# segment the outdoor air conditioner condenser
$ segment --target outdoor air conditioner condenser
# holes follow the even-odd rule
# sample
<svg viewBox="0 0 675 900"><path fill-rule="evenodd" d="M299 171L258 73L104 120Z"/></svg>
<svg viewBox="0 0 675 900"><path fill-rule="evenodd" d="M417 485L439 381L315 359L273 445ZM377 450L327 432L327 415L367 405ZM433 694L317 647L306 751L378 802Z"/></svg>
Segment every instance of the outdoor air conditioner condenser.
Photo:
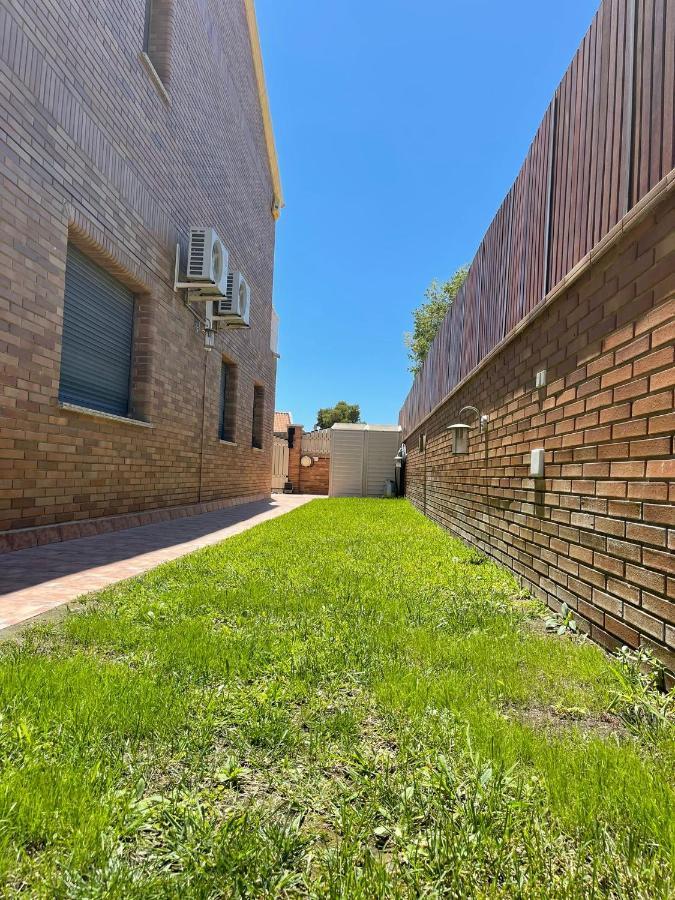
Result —
<svg viewBox="0 0 675 900"><path fill-rule="evenodd" d="M214 304L213 316L216 321L222 322L228 327L249 327L250 321L250 306L251 294L250 287L241 272L235 271L229 274L225 296L217 299Z"/></svg>
<svg viewBox="0 0 675 900"><path fill-rule="evenodd" d="M223 243L213 228L208 227L202 228L192 227L190 231L187 268L187 280L201 285L200 294L203 298L225 296L227 290L229 266L229 254Z"/></svg>

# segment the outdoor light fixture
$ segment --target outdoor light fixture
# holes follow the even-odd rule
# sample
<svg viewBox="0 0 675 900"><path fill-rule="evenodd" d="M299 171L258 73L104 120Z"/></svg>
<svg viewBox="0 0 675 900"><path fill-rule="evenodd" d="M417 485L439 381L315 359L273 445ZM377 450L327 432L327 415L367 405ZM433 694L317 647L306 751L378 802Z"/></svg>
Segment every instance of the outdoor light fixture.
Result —
<svg viewBox="0 0 675 900"><path fill-rule="evenodd" d="M471 427L467 424L460 421L449 426L447 430L453 431L453 453L462 455L468 453L468 434ZM481 415L480 411L475 407L471 406L465 406L459 411L460 418L465 411L471 411L478 417L480 425L480 432L486 431L489 418L487 415Z"/></svg>
<svg viewBox="0 0 675 900"><path fill-rule="evenodd" d="M447 428L453 432L453 454L468 454L468 433L470 426L463 423L455 423Z"/></svg>
<svg viewBox="0 0 675 900"><path fill-rule="evenodd" d="M207 318L205 321L204 334L204 349L208 352L214 348L215 344L215 331L212 326L212 320Z"/></svg>

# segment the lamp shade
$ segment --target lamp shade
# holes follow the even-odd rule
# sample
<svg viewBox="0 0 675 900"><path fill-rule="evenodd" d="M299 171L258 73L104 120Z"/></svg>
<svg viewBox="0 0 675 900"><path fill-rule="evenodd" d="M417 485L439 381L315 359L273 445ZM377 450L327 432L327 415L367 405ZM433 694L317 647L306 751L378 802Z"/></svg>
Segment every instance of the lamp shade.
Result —
<svg viewBox="0 0 675 900"><path fill-rule="evenodd" d="M468 454L468 434L470 426L464 423L455 423L447 427L453 434L453 454Z"/></svg>

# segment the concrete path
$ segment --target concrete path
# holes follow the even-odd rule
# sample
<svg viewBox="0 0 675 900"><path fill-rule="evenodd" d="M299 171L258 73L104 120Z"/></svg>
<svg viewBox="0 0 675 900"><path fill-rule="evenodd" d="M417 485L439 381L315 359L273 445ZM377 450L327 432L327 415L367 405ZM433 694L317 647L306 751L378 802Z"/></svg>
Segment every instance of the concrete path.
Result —
<svg viewBox="0 0 675 900"><path fill-rule="evenodd" d="M269 501L259 501L185 518L11 552L0 555L0 630L42 614L89 592L99 590L118 581L140 574L164 562L172 560L246 530L264 521L275 518L312 500L313 496L274 494Z"/></svg>

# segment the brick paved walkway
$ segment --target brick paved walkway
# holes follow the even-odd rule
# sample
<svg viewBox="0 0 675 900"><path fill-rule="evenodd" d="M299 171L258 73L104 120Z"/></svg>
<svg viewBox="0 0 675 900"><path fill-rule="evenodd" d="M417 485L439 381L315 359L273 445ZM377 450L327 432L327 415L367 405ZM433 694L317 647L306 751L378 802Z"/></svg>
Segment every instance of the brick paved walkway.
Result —
<svg viewBox="0 0 675 900"><path fill-rule="evenodd" d="M175 559L200 548L215 543L300 506L314 498L310 496L274 494L269 501L259 501L186 518L12 552L0 555L0 629L20 623L71 601L82 595L144 572L164 562Z"/></svg>

